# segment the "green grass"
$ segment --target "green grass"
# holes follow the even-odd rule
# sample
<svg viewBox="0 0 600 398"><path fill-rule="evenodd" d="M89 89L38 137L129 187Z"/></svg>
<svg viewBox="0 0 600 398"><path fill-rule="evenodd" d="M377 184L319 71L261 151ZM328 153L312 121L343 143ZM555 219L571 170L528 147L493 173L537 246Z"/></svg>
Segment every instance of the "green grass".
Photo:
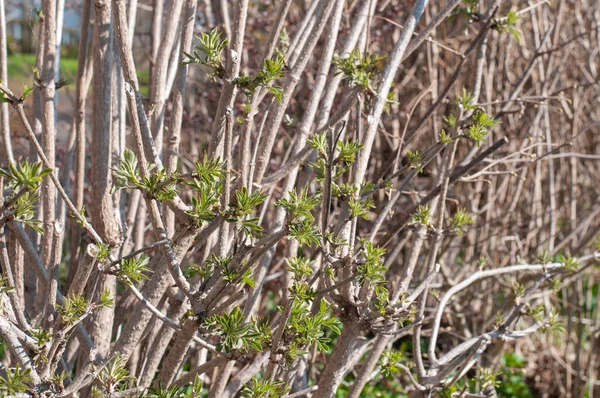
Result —
<svg viewBox="0 0 600 398"><path fill-rule="evenodd" d="M7 68L9 80L18 80L31 79L33 75L33 68L35 65L35 54L12 54L8 56ZM66 79L72 80L75 78L77 71L77 58L62 58L61 56L60 63L61 76Z"/></svg>
<svg viewBox="0 0 600 398"><path fill-rule="evenodd" d="M27 84L31 86L33 82L33 69L35 65L35 54L31 53L13 54L8 55L7 69L9 82L19 84ZM71 58L61 57L60 62L60 69L61 79L65 79L74 82L77 74L77 58ZM143 97L148 95L148 89L149 75L148 70L142 69L137 72L140 85L140 90Z"/></svg>

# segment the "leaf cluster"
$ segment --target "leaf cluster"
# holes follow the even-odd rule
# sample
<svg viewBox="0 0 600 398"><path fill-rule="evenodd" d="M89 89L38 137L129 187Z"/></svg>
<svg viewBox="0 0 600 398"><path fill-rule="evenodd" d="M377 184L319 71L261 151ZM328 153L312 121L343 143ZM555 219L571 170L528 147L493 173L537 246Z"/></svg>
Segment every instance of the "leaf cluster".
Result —
<svg viewBox="0 0 600 398"><path fill-rule="evenodd" d="M35 341L34 359L34 363L38 364L40 360L46 362L48 361L46 354L53 336L53 334L49 330L39 327L41 328L33 328L29 331L32 337Z"/></svg>
<svg viewBox="0 0 600 398"><path fill-rule="evenodd" d="M423 162L422 154L417 150L413 151L409 150L407 154L408 160L410 164L410 167L416 170L420 173L424 172L423 171L422 160Z"/></svg>
<svg viewBox="0 0 600 398"><path fill-rule="evenodd" d="M261 380L256 377L252 377L252 384L246 385L243 388L241 392L242 396L246 398L278 398L288 393L290 389L284 382L279 381Z"/></svg>
<svg viewBox="0 0 600 398"><path fill-rule="evenodd" d="M220 197L222 193L222 179L226 176L225 164L218 158L211 158L205 154L203 160L195 162L195 170L190 180L185 180L184 183L190 186L193 190L197 192L198 196L192 198L191 209L185 212L194 219L198 226L202 226L203 223L212 221L219 211L220 203Z"/></svg>
<svg viewBox="0 0 600 398"><path fill-rule="evenodd" d="M82 296L76 295L64 297L64 301L63 305L57 305L56 307L61 317L64 324L71 325L78 321L88 310L89 306L87 300Z"/></svg>
<svg viewBox="0 0 600 398"><path fill-rule="evenodd" d="M320 352L325 352L329 349L332 340L325 335L328 330L339 335L341 332L340 326L341 322L331 314L332 307L322 298L319 304L319 311L312 316L308 304L298 301L294 302L291 315L288 324L286 332L288 336L292 338L292 342L296 343L298 349L303 349L315 344Z"/></svg>
<svg viewBox="0 0 600 398"><path fill-rule="evenodd" d="M234 84L242 90L246 95L248 97L252 96L258 87L263 87L272 93L280 104L283 97L284 91L281 86L275 86L271 83L285 75L285 55L279 52L274 59L265 59L264 64L255 77L253 77L246 75L242 75L235 80Z"/></svg>
<svg viewBox="0 0 600 398"><path fill-rule="evenodd" d="M420 205L415 213L410 216L410 220L408 225L417 225L428 226L430 223L431 209L431 205Z"/></svg>
<svg viewBox="0 0 600 398"><path fill-rule="evenodd" d="M138 168L138 161L132 150L125 149L118 169L114 169L117 179L115 183L115 189L126 188L137 188L143 190L152 198L161 201L173 200L177 194L176 184L181 178L178 172L168 174L164 168L159 169L154 165L149 165L149 175L143 178L139 175Z"/></svg>
<svg viewBox="0 0 600 398"><path fill-rule="evenodd" d="M381 372L384 377L389 378L398 373L402 370L401 366L405 360L404 356L402 352L394 349L392 349L383 353L380 360Z"/></svg>
<svg viewBox="0 0 600 398"><path fill-rule="evenodd" d="M385 278L385 273L387 269L385 268L383 256L386 249L374 246L372 242L367 240L362 240L363 249L362 254L364 257L364 263L357 267L358 276L358 280L361 284L366 282L370 284L377 294L387 294L388 290L384 287L387 282Z"/></svg>
<svg viewBox="0 0 600 398"><path fill-rule="evenodd" d="M33 381L30 375L31 370L26 368L22 369L18 363L14 369L5 368L6 377L0 376L0 396L14 396L18 394L24 393L29 390L29 385L27 385Z"/></svg>
<svg viewBox="0 0 600 398"><path fill-rule="evenodd" d="M306 245L317 244L321 241L322 236L317 227L313 224L314 218L312 211L316 205L321 201L318 193L311 195L308 192L308 186L302 190L298 191L294 189L288 192L288 197L280 199L275 203L276 206L284 208L287 212L289 223L289 236L298 240L302 244Z"/></svg>
<svg viewBox="0 0 600 398"><path fill-rule="evenodd" d="M488 116L486 113L480 110L476 110L472 117L473 122L467 131L467 136L474 141L478 147L482 142L487 134L487 130L496 126L500 123L498 120Z"/></svg>
<svg viewBox="0 0 600 398"><path fill-rule="evenodd" d="M227 215L230 222L237 222L239 227L239 231L247 236L254 237L258 236L262 233L263 229L259 224L260 219L257 217L251 217L255 212L258 206L268 197L258 190L250 193L246 187L242 187L239 191L236 192L236 201L229 204Z"/></svg>
<svg viewBox="0 0 600 398"><path fill-rule="evenodd" d="M451 224L451 228L459 237L463 234L469 226L473 224L473 220L470 214L463 208L458 208L456 212L454 213Z"/></svg>
<svg viewBox="0 0 600 398"><path fill-rule="evenodd" d="M197 374L193 383L181 386L175 385L163 388L162 383L159 382L158 386L149 388L147 392L140 397L146 398L198 398L202 397L202 381Z"/></svg>
<svg viewBox="0 0 600 398"><path fill-rule="evenodd" d="M147 255L142 255L138 258L132 257L124 259L120 262L115 274L128 283L131 281L135 283L139 283L143 280L147 280L150 278L145 274L153 271L148 267L150 259Z"/></svg>
<svg viewBox="0 0 600 398"><path fill-rule="evenodd" d="M252 278L252 271L250 268L241 276L237 269L230 267L231 260L234 258L230 256L219 257L212 253L211 258L206 261L206 265L208 273L206 274L211 274L216 269L220 269L224 281L231 284L235 284L241 281L252 288L256 286L255 282Z"/></svg>
<svg viewBox="0 0 600 398"><path fill-rule="evenodd" d="M17 199L12 208L10 214L12 214L13 220L21 223L30 227L40 234L44 233L43 225L42 221L34 218L35 214L35 209L36 203L39 199L39 195L37 193L27 192Z"/></svg>
<svg viewBox="0 0 600 398"><path fill-rule="evenodd" d="M345 166L348 166L355 162L356 154L365 146L355 141L348 140L344 141L338 141L337 146L338 155L334 163L341 163Z"/></svg>
<svg viewBox="0 0 600 398"><path fill-rule="evenodd" d="M313 274L313 266L314 262L307 258L300 256L296 256L285 260L288 266L289 271L293 274L295 280L299 281L303 281Z"/></svg>
<svg viewBox="0 0 600 398"><path fill-rule="evenodd" d="M367 53L361 54L360 49L355 49L345 57L339 56L335 56L333 60L333 64L338 70L337 74L343 74L345 80L347 80L350 86L353 87L358 86L365 90L369 89L373 80L375 79L377 72L381 69L383 60L385 60L385 56L381 56L376 54L371 54Z"/></svg>
<svg viewBox="0 0 600 398"><path fill-rule="evenodd" d="M228 44L228 40L221 37L221 33L214 28L209 34L202 32L200 36L196 35L196 38L199 42L192 54L184 53L186 59L182 62L185 64L201 64L207 66L213 70L211 77L213 80L224 75L224 67L222 61L222 53Z"/></svg>
<svg viewBox="0 0 600 398"><path fill-rule="evenodd" d="M42 168L42 163L38 162L30 163L27 159L16 164L8 164L8 170L0 169L0 175L7 179L9 187L16 191L22 189L35 190L39 185L44 177L52 172L52 170L48 168Z"/></svg>
<svg viewBox="0 0 600 398"><path fill-rule="evenodd" d="M507 32L512 35L515 40L518 44L521 44L521 31L518 29L517 24L520 18L520 16L514 11L516 10L512 10L503 18L498 18L493 21L493 25L494 29L500 33L505 33Z"/></svg>
<svg viewBox="0 0 600 398"><path fill-rule="evenodd" d="M205 320L204 327L210 330L213 334L222 337L217 347L221 351L229 352L239 347L243 352L248 352L251 348L259 352L263 351L264 347L270 341L271 337L267 324L253 319L249 323L244 321L244 313L239 307L235 307L231 312L224 314L215 314Z"/></svg>
<svg viewBox="0 0 600 398"><path fill-rule="evenodd" d="M136 383L136 378L130 375L126 367L127 360L117 354L105 367L103 367L98 375L97 379L99 383L103 388L105 392L109 394L115 391L121 391Z"/></svg>

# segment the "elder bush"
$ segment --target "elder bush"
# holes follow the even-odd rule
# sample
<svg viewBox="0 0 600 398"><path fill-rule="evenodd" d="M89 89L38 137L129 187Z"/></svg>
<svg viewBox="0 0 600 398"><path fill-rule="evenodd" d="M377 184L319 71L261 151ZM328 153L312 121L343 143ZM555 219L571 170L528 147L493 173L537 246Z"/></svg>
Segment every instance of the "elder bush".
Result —
<svg viewBox="0 0 600 398"><path fill-rule="evenodd" d="M62 78L58 64L64 2L45 0L33 25L38 37L36 67L22 91L7 75L5 16L0 12L2 57L0 263L2 267L0 331L4 349L0 386L1 396L287 397L382 396L438 397L551 396L597 396L599 326L597 252L599 205L597 195L599 9L596 3L454 0L444 2L380 0L247 1L84 0L71 5L82 9L77 75L71 84ZM58 149L65 123L70 126L67 149ZM72 101L66 118L57 98Z"/></svg>

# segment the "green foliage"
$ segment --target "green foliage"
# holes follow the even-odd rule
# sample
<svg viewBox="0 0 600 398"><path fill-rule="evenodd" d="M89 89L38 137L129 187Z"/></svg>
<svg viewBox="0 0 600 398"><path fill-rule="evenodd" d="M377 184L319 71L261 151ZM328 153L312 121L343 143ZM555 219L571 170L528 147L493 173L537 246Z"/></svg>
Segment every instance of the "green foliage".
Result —
<svg viewBox="0 0 600 398"><path fill-rule="evenodd" d="M518 300L524 296L526 290L526 286L525 285L518 282L514 282L512 286L512 292L516 299Z"/></svg>
<svg viewBox="0 0 600 398"><path fill-rule="evenodd" d="M452 137L449 136L443 128L439 134L439 142L444 145L446 145L453 142L453 141Z"/></svg>
<svg viewBox="0 0 600 398"><path fill-rule="evenodd" d="M42 221L38 220L34 218L35 212L35 203L40 199L36 193L27 192L18 198L13 207L11 212L14 220L30 227L40 234L44 233Z"/></svg>
<svg viewBox="0 0 600 398"><path fill-rule="evenodd" d="M478 147L483 141L487 133L488 128L492 128L498 125L499 121L489 116L484 112L480 110L476 110L472 117L473 123L467 130L467 135L474 141Z"/></svg>
<svg viewBox="0 0 600 398"><path fill-rule="evenodd" d="M242 276L236 269L230 268L230 263L233 257L229 256L221 257L217 256L213 253L206 263L204 270L199 272L201 275L206 276L212 274L213 270L219 269L225 282L233 284L240 282L240 281L253 288L255 287L255 282L251 276L251 269L247 270Z"/></svg>
<svg viewBox="0 0 600 398"><path fill-rule="evenodd" d="M293 257L285 260L288 265L288 269L294 275L294 279L298 281L306 280L307 278L313 274L313 267L314 262L307 258L300 256L296 257Z"/></svg>
<svg viewBox="0 0 600 398"><path fill-rule="evenodd" d="M99 308L113 308L114 306L114 299L111 294L111 292L107 289L102 292L98 305Z"/></svg>
<svg viewBox="0 0 600 398"><path fill-rule="evenodd" d="M327 157L328 153L327 148L328 148L327 141L327 131L321 131L320 133L316 133L310 138L307 141L310 147L317 150L322 157Z"/></svg>
<svg viewBox="0 0 600 398"><path fill-rule="evenodd" d="M521 17L512 9L505 17L492 19L492 28L501 33L509 32L519 45L521 42L521 33L517 26L518 21ZM453 12L452 15L457 15L462 14L469 18L469 24L476 20L481 20L481 17L479 7L479 0L463 0L465 6L461 7L457 7Z"/></svg>
<svg viewBox="0 0 600 398"><path fill-rule="evenodd" d="M309 303L315 299L317 295L315 290L310 287L308 283L302 281L294 280L291 287L289 288L290 298L298 302Z"/></svg>
<svg viewBox="0 0 600 398"><path fill-rule="evenodd" d="M548 318L543 321L543 325L540 329L541 333L542 332L565 333L564 325L560 321L558 312L553 308L550 312Z"/></svg>
<svg viewBox="0 0 600 398"><path fill-rule="evenodd" d="M192 178L183 182L199 193L197 197L192 197L192 209L185 212L194 219L198 226L202 226L203 223L212 221L219 211L220 203L220 196L222 193L222 187L221 180L226 176L225 164L218 158L211 158L205 154L202 161L195 162L195 170L192 174Z"/></svg>
<svg viewBox="0 0 600 398"><path fill-rule="evenodd" d="M22 369L18 363L14 369L7 368L5 369L6 373L6 378L0 376L0 396L12 396L27 392L29 389L28 383L32 383L32 379L30 375L31 371L30 369Z"/></svg>
<svg viewBox="0 0 600 398"><path fill-rule="evenodd" d="M111 247L106 244L102 242L100 242L96 244L96 245L98 249L97 260L101 263L102 263L108 260L111 252Z"/></svg>
<svg viewBox="0 0 600 398"><path fill-rule="evenodd" d="M284 26L279 35L278 42L279 46L276 51L279 53L285 53L289 47L290 45L290 40L288 32L286 28Z"/></svg>
<svg viewBox="0 0 600 398"><path fill-rule="evenodd" d="M452 129L453 128L456 126L456 117L453 115L451 114L447 116L443 116L442 118L448 127L448 128ZM465 95L467 94L463 91L465 94ZM445 135L445 130L444 133Z"/></svg>
<svg viewBox="0 0 600 398"><path fill-rule="evenodd" d="M485 389L491 387L496 388L500 386L501 382L497 379L501 372L496 372L490 368L480 368L480 374L478 378L479 383L482 389Z"/></svg>
<svg viewBox="0 0 600 398"><path fill-rule="evenodd" d="M35 364L37 364L41 361L47 362L48 360L46 354L52 339L52 333L49 331L40 327L41 328L32 328L30 331L32 337L35 341L36 345L36 349L34 350L34 354L35 354L33 359Z"/></svg>
<svg viewBox="0 0 600 398"><path fill-rule="evenodd" d="M386 269L384 265L383 256L385 253L385 248L375 247L372 242L363 239L362 244L364 249L363 254L365 259L364 263L357 267L358 279L361 284L365 282L369 283L374 289L377 294L387 294L387 289L384 287L387 282L385 276Z"/></svg>
<svg viewBox="0 0 600 398"><path fill-rule="evenodd" d="M145 398L198 398L202 397L202 382L199 376L197 374L193 383L181 386L173 385L167 388L163 388L160 382L158 386L149 388L147 393L141 396Z"/></svg>
<svg viewBox="0 0 600 398"><path fill-rule="evenodd" d="M498 377L500 380L500 384L497 389L498 397L507 398L532 398L535 396L528 386L525 380L525 370L526 366L525 359L522 355L512 352L504 354L502 358L501 365L501 372Z"/></svg>
<svg viewBox="0 0 600 398"><path fill-rule="evenodd" d="M367 53L361 54L360 50L356 49L346 57L335 56L333 60L333 64L338 70L338 74L344 74L344 80L348 80L350 87L358 86L365 90L369 89L371 83L375 78L376 74L382 66L382 62L386 57Z"/></svg>
<svg viewBox="0 0 600 398"><path fill-rule="evenodd" d="M289 387L285 383L277 381L271 382L268 380L264 380L262 381L253 376L251 385L245 385L241 392L242 396L246 398L278 398L284 395L289 391Z"/></svg>
<svg viewBox="0 0 600 398"><path fill-rule="evenodd" d="M11 100L7 98L5 93L3 92L5 91L0 91L0 103L10 103L11 101ZM0 84L2 84L2 80L0 80Z"/></svg>
<svg viewBox="0 0 600 398"><path fill-rule="evenodd" d="M79 210L78 208L78 212L81 218L79 218L72 214L69 216L71 217L76 220L77 224L83 227L84 225L83 219L84 220L86 220L86 208L84 204Z"/></svg>
<svg viewBox="0 0 600 398"><path fill-rule="evenodd" d="M544 250L536 256L535 261L537 263L541 264L545 264L549 263L553 260L551 256L549 255L548 251Z"/></svg>
<svg viewBox="0 0 600 398"><path fill-rule="evenodd" d="M115 184L115 189L126 188L136 188L144 190L152 198L161 201L170 200L174 199L177 194L176 184L180 180L181 176L177 172L168 174L164 168L157 169L154 165L149 165L148 170L149 175L143 178L139 175L137 158L131 150L125 149L118 169L113 169L117 177Z"/></svg>
<svg viewBox="0 0 600 398"><path fill-rule="evenodd" d="M307 220L302 220L304 221L289 226L289 237L297 240L301 245L305 245L310 246L314 244L317 245L322 241L322 235L318 229L311 221Z"/></svg>
<svg viewBox="0 0 600 398"><path fill-rule="evenodd" d="M68 378L70 376L69 372L65 371L63 371L53 375L50 379L50 380L58 390L62 390L64 387L64 383L63 385L64 380Z"/></svg>
<svg viewBox="0 0 600 398"><path fill-rule="evenodd" d="M259 224L260 219L256 217L248 217L253 214L258 206L268 197L259 191L252 192L250 195L247 188L243 187L242 189L236 192L236 201L229 204L228 215L228 221L233 222L238 222L240 231L244 233L247 236L255 237L261 234L263 229Z"/></svg>
<svg viewBox="0 0 600 398"><path fill-rule="evenodd" d="M518 22L521 17L514 11L516 10L511 10L504 18L494 19L494 27L499 33L503 33L507 32L511 34L518 44L521 44L521 31L517 27Z"/></svg>
<svg viewBox="0 0 600 398"><path fill-rule="evenodd" d="M574 258L569 254L567 255L561 253L557 257L557 261L563 264L566 270L570 272L576 272L579 267L580 267L580 263Z"/></svg>
<svg viewBox="0 0 600 398"><path fill-rule="evenodd" d="M460 394L459 387L455 384L451 386L445 386L436 391L437 395L438 398L458 398Z"/></svg>
<svg viewBox="0 0 600 398"><path fill-rule="evenodd" d="M247 188L243 187L242 189L236 192L236 202L229 205L230 211L230 216L237 218L248 215L252 214L259 205L264 201L267 196L262 193L263 192L257 191L253 192L250 194Z"/></svg>
<svg viewBox="0 0 600 398"><path fill-rule="evenodd" d="M289 218L289 237L297 239L300 244L306 245L319 244L322 238L321 234L313 223L314 217L311 212L314 207L321 201L318 194L309 195L307 186L306 188L299 192L294 189L288 192L288 198L282 198L274 204L285 209Z"/></svg>
<svg viewBox="0 0 600 398"><path fill-rule="evenodd" d="M137 259L134 257L127 258L121 261L118 268L115 273L118 276L128 283L128 279L129 280L135 283L139 283L143 280L148 280L149 278L145 273L153 272L148 266L150 259L148 256L142 255Z"/></svg>
<svg viewBox="0 0 600 398"><path fill-rule="evenodd" d="M407 398L407 393L406 389L407 385L397 380L386 379L385 381L381 381L377 383L373 382L367 383L363 389L360 397L392 398ZM348 396L349 384L341 384L336 393L335 398L344 398Z"/></svg>
<svg viewBox="0 0 600 398"><path fill-rule="evenodd" d="M356 155L364 146L356 141L347 140L345 142L340 140L337 144L337 149L339 153L336 159L337 162L341 163L346 166L354 163Z"/></svg>
<svg viewBox="0 0 600 398"><path fill-rule="evenodd" d="M119 168L114 170L117 177L116 185L117 187L124 186L128 184L137 185L140 181L139 173L138 168L138 163L137 159L135 155L131 150L126 148L123 153L123 157L120 161Z"/></svg>
<svg viewBox="0 0 600 398"><path fill-rule="evenodd" d="M410 167L416 170L422 174L423 170L421 163L423 159L422 158L422 154L417 150L413 151L409 150L407 154L408 159L410 163Z"/></svg>
<svg viewBox="0 0 600 398"><path fill-rule="evenodd" d="M241 281L245 284L251 288L256 288L256 282L252 277L252 272L251 270L247 270L241 277Z"/></svg>
<svg viewBox="0 0 600 398"><path fill-rule="evenodd" d="M542 304L537 305L539 306L533 307L528 307L527 310L528 315L530 316L538 322L543 322L545 314L545 306Z"/></svg>
<svg viewBox="0 0 600 398"><path fill-rule="evenodd" d="M0 295L13 292L15 291L15 288L9 285L7 276L1 275L0 276ZM1 295L0 297L0 304L1 302Z"/></svg>
<svg viewBox="0 0 600 398"><path fill-rule="evenodd" d="M464 7L457 7L453 12L451 15L456 15L461 14L465 15L470 18L472 18L479 13L479 0L463 0L463 1L465 5Z"/></svg>
<svg viewBox="0 0 600 398"><path fill-rule="evenodd" d="M355 196L358 192L358 188L353 184L349 183L343 183L339 185L336 185L338 184L333 185L333 192L332 192L334 197L347 198L351 198Z"/></svg>
<svg viewBox="0 0 600 398"><path fill-rule="evenodd" d="M251 327L247 334L247 339L251 342L250 344L254 349L258 351L262 351L268 347L271 342L272 336L271 330L269 324L269 320L266 318L262 319L256 319L252 317L251 320Z"/></svg>
<svg viewBox="0 0 600 398"><path fill-rule="evenodd" d="M284 357L286 364L290 365L308 353L307 349L302 348L302 344L296 341L292 341L287 349L284 353Z"/></svg>
<svg viewBox="0 0 600 398"><path fill-rule="evenodd" d="M195 174L193 174L193 179L190 185L200 191L206 188L210 188L214 187L214 184L225 177L226 173L225 165L219 157L215 158L210 157L205 153L202 161L195 162Z"/></svg>
<svg viewBox="0 0 600 398"><path fill-rule="evenodd" d="M304 189L298 192L295 189L288 192L288 198L283 198L276 201L275 205L284 208L288 214L291 223L298 223L305 220L313 222L314 218L311 212L316 205L320 203L320 198L318 194L309 195L308 190L308 185Z"/></svg>
<svg viewBox="0 0 600 398"><path fill-rule="evenodd" d="M213 80L217 77L222 77L224 70L222 62L222 53L228 44L228 40L221 38L221 34L215 29L208 34L202 32L200 36L195 35L200 44L194 48L193 54L184 53L186 59L182 62L185 64L189 64L193 63L205 65L213 70L211 77Z"/></svg>
<svg viewBox="0 0 600 398"><path fill-rule="evenodd" d="M273 86L272 83L284 75L284 68L285 58L284 54L280 53L273 59L265 59L263 68L258 73L256 77L251 77L246 75L242 75L235 80L234 84L237 86L249 97L255 92L258 87L263 87L271 92L279 103L282 100L284 92L282 86Z"/></svg>
<svg viewBox="0 0 600 398"><path fill-rule="evenodd" d="M324 182L325 178L328 167L328 161L323 157L319 157L316 163L311 163L310 166L315 172L315 179L319 182ZM334 196L338 196L337 189L337 184L334 182L347 171L350 169L344 164L340 164L335 162L332 165L332 184L333 192Z"/></svg>
<svg viewBox="0 0 600 398"><path fill-rule="evenodd" d="M431 209L431 205L420 205L415 213L410 216L409 225L419 225L428 226L430 223Z"/></svg>
<svg viewBox="0 0 600 398"><path fill-rule="evenodd" d="M168 174L164 168L152 171L156 167L151 167L149 170L149 175L136 185L140 188L145 190L150 196L150 197L159 201L167 201L172 200L176 197L177 193L176 185L181 176L178 172Z"/></svg>
<svg viewBox="0 0 600 398"><path fill-rule="evenodd" d="M388 314L389 310L389 294L386 288L386 291L384 291L376 292L374 303L374 306L376 311L380 316L384 317Z"/></svg>
<svg viewBox="0 0 600 398"><path fill-rule="evenodd" d="M380 360L381 372L384 377L390 378L394 375L402 371L401 365L402 365L405 359L403 353L397 350L392 349L383 353Z"/></svg>
<svg viewBox="0 0 600 398"><path fill-rule="evenodd" d="M100 384L107 393L124 390L133 385L135 385L136 381L135 377L131 376L127 370L126 367L127 360L117 354L107 365L103 367L98 375L97 379Z"/></svg>
<svg viewBox="0 0 600 398"><path fill-rule="evenodd" d="M476 109L476 104L474 104L474 96L464 88L462 90L462 94L457 96L456 102L458 106L464 110L465 111L472 110ZM450 119L446 120L448 124L450 124L448 121ZM454 122L452 124L453 125L456 123Z"/></svg>
<svg viewBox="0 0 600 398"><path fill-rule="evenodd" d="M23 102L30 96L34 89L34 86L29 86L26 84L24 84L23 89L23 93L21 97L20 98L20 102Z"/></svg>
<svg viewBox="0 0 600 398"><path fill-rule="evenodd" d="M292 312L288 326L288 333L292 335L298 347L307 347L313 344L317 344L317 349L322 352L326 352L329 348L331 343L331 338L326 336L326 331L329 330L338 335L341 333L339 320L331 315L331 310L332 306L322 299L319 306L319 310L315 315L311 315L309 308L307 303L299 301L294 302Z"/></svg>
<svg viewBox="0 0 600 398"><path fill-rule="evenodd" d="M369 219L369 209L375 208L375 206L372 197L369 197L363 200L351 196L349 202L350 216L353 218L357 217L361 217L365 219Z"/></svg>
<svg viewBox="0 0 600 398"><path fill-rule="evenodd" d="M71 296L65 297L63 305L57 305L56 307L62 319L63 323L68 325L72 325L80 319L88 310L88 303L84 296Z"/></svg>
<svg viewBox="0 0 600 398"><path fill-rule="evenodd" d="M9 187L16 191L23 189L35 190L41 182L44 176L49 174L53 171L48 168L42 168L42 162L30 163L27 159L17 164L8 164L8 170L0 169L0 175L7 179Z"/></svg>
<svg viewBox="0 0 600 398"><path fill-rule="evenodd" d="M470 214L463 208L458 208L454 214L452 219L451 228L457 235L461 236L465 232L468 227L473 224L473 221Z"/></svg>
<svg viewBox="0 0 600 398"><path fill-rule="evenodd" d="M204 326L214 334L221 337L219 344L217 344L217 349L221 351L229 352L236 348L240 348L242 351L247 352L252 348L259 352L263 350L263 345L270 340L270 333L264 323L253 320L250 322L244 322L244 313L239 307L235 307L229 314L216 314L206 319Z"/></svg>
<svg viewBox="0 0 600 398"><path fill-rule="evenodd" d="M213 191L206 190L205 192L201 192L198 197L192 197L192 210L187 210L184 212L193 218L199 227L202 226L203 222L209 222L213 220L219 205L219 195Z"/></svg>

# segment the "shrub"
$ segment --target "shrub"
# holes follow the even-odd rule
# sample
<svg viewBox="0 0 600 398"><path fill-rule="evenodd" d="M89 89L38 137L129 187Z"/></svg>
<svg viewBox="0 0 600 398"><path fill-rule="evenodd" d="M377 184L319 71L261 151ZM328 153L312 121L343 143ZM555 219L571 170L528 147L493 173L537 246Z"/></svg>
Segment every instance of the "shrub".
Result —
<svg viewBox="0 0 600 398"><path fill-rule="evenodd" d="M595 189L598 106L596 29L581 33L580 25L596 26L596 15L570 3L449 1L446 5L417 0L409 7L402 1L345 0L222 2L217 9L196 0L154 2L149 46L133 33L151 19L144 4L132 26L127 25L137 2L98 0L82 3L82 24L74 89L56 73L56 1L44 0L36 28L41 38L32 81L18 91L10 81L0 84L2 99L0 246L3 361L0 378L1 396L279 397L390 396L534 396L525 365L538 366L543 355L561 355L558 375L570 368L568 378L554 381L573 396L593 395L596 368L597 298L597 194ZM64 122L71 123L67 149L60 149ZM138 76L148 76L143 98Z"/></svg>

